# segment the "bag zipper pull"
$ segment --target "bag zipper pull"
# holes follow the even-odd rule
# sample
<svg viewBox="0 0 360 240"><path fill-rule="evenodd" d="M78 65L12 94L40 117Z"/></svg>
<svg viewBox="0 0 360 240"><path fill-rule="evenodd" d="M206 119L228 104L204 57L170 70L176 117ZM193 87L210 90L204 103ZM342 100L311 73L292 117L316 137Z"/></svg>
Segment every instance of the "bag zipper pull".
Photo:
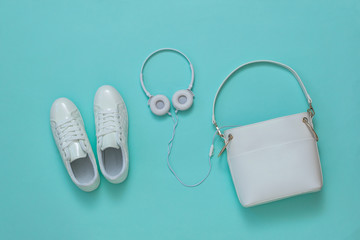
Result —
<svg viewBox="0 0 360 240"><path fill-rule="evenodd" d="M230 141L234 138L233 137L231 134L229 134L227 143L224 139L225 145L224 146L218 155L219 158L221 155L225 150Z"/></svg>

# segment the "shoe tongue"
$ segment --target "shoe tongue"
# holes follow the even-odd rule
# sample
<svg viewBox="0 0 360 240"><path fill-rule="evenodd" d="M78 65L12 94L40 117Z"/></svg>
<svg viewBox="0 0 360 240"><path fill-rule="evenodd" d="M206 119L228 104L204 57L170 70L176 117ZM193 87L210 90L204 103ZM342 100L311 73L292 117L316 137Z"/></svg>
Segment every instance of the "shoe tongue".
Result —
<svg viewBox="0 0 360 240"><path fill-rule="evenodd" d="M101 150L104 150L108 148L114 148L119 149L119 145L118 145L116 140L117 136L116 133L110 133L108 134L107 134L103 136Z"/></svg>
<svg viewBox="0 0 360 240"><path fill-rule="evenodd" d="M79 142L75 142L71 144L68 149L69 149L70 154L71 162L77 159L86 157L87 155L88 154L84 151L83 151L82 147L81 147Z"/></svg>

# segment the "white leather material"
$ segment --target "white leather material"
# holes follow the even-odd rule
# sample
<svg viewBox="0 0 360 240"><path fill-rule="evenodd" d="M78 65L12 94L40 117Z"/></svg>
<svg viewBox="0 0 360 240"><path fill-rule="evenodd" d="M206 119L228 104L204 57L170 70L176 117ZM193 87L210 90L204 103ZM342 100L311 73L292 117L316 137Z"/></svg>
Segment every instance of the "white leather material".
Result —
<svg viewBox="0 0 360 240"><path fill-rule="evenodd" d="M97 143L97 153L100 169L104 177L110 182L116 184L125 181L128 175L129 165L128 136L128 115L125 103L119 92L113 87L108 85L104 85L97 90L94 100L94 110L96 127Z"/></svg>
<svg viewBox="0 0 360 240"><path fill-rule="evenodd" d="M55 100L50 111L50 122L52 131L56 144L65 166L71 179L81 190L89 192L94 190L99 186L100 180L97 168L95 157L86 133L83 120L79 111L73 102L66 98L60 98ZM76 135L70 135L76 131ZM71 131L68 131L71 128Z"/></svg>
<svg viewBox="0 0 360 240"><path fill-rule="evenodd" d="M227 158L233 181L239 200L243 206L248 207L308 192L319 191L322 186L322 175L316 139L303 121L304 117L308 118L312 126L311 118L308 112L305 112L248 125L230 129L225 131L225 137L227 140L230 133L233 137L227 147Z"/></svg>
<svg viewBox="0 0 360 240"><path fill-rule="evenodd" d="M292 73L295 78L298 82L308 102L309 106L312 102L312 100L307 91L301 79L297 73L290 67L282 63L270 60L258 60L249 62L246 63L241 65L235 69L225 78L220 86L217 91L213 102L212 117L212 121L214 125L216 122L215 115L215 111L216 101L219 94L222 88L233 74L241 69L244 69L244 67L251 65L262 63L264 63L276 65L286 69Z"/></svg>
<svg viewBox="0 0 360 240"><path fill-rule="evenodd" d="M100 148L102 150L104 150L108 148L114 148L119 149L119 146L116 140L117 136L118 137L116 133L110 133L103 136L102 144Z"/></svg>
<svg viewBox="0 0 360 240"><path fill-rule="evenodd" d="M184 111L188 109L192 106L193 102L193 94L190 90L186 89L184 90L180 90L176 92L175 93L172 98L172 103L176 110Z"/></svg>
<svg viewBox="0 0 360 240"><path fill-rule="evenodd" d="M168 113L170 109L170 102L166 96L162 95L158 95L150 97L149 102L150 108L152 112L156 115L160 116L164 115Z"/></svg>
<svg viewBox="0 0 360 240"><path fill-rule="evenodd" d="M312 101L305 87L298 74L290 67L281 63L269 60L259 60L246 63L238 67L227 76L220 86L214 98L213 107L212 121L219 135L225 139L227 152L228 163L236 191L241 204L246 207L254 206L260 204L285 198L296 195L320 190L323 184L322 174L319 157L317 142L318 138L314 130L312 119L315 113L312 107ZM232 128L225 131L224 137L216 122L215 115L215 107L217 97L223 86L234 73L248 65L256 64L259 63L268 63L282 67L290 71L298 82L309 104L309 108L307 112L291 115L249 125ZM232 139L228 136L232 135Z"/></svg>
<svg viewBox="0 0 360 240"><path fill-rule="evenodd" d="M83 150L78 142L73 142L73 143L69 145L70 159L71 162L79 158L83 158L87 155L85 151Z"/></svg>

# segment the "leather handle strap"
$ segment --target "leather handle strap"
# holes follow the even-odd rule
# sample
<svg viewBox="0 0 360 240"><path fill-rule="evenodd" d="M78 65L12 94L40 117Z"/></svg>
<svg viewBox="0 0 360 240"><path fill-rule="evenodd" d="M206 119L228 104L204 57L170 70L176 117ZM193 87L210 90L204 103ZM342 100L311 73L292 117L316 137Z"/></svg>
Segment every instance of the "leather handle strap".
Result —
<svg viewBox="0 0 360 240"><path fill-rule="evenodd" d="M305 87L298 74L290 67L286 65L279 62L268 60L258 60L249 62L246 63L241 65L231 72L224 80L217 91L213 102L212 117L212 122L218 130L218 132L220 136L222 135L217 125L215 117L215 107L217 98L219 93L224 85L233 74L242 68L246 66L258 63L267 63L274 64L278 66L282 67L290 71L296 79L298 82L308 102L309 106L309 107L308 111L311 112L312 116L314 115L314 111L312 107L312 100L309 95Z"/></svg>

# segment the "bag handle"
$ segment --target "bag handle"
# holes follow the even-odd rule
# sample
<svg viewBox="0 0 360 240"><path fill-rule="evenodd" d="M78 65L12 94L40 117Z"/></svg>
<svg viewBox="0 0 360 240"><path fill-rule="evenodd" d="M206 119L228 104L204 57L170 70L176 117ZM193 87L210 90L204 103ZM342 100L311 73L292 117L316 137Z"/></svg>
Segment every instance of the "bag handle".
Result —
<svg viewBox="0 0 360 240"><path fill-rule="evenodd" d="M241 65L231 72L224 80L217 91L214 99L212 113L212 122L217 130L218 135L219 135L223 138L225 137L224 136L221 132L216 122L215 115L215 108L217 97L223 86L233 74L242 68L249 65L259 63L267 63L274 64L278 66L282 67L290 71L296 79L298 82L307 100L309 105L309 109L307 110L312 118L315 114L315 112L312 106L312 100L307 92L306 88L305 87L298 74L290 67L282 63L270 60L257 60L255 61L248 62L246 63Z"/></svg>

